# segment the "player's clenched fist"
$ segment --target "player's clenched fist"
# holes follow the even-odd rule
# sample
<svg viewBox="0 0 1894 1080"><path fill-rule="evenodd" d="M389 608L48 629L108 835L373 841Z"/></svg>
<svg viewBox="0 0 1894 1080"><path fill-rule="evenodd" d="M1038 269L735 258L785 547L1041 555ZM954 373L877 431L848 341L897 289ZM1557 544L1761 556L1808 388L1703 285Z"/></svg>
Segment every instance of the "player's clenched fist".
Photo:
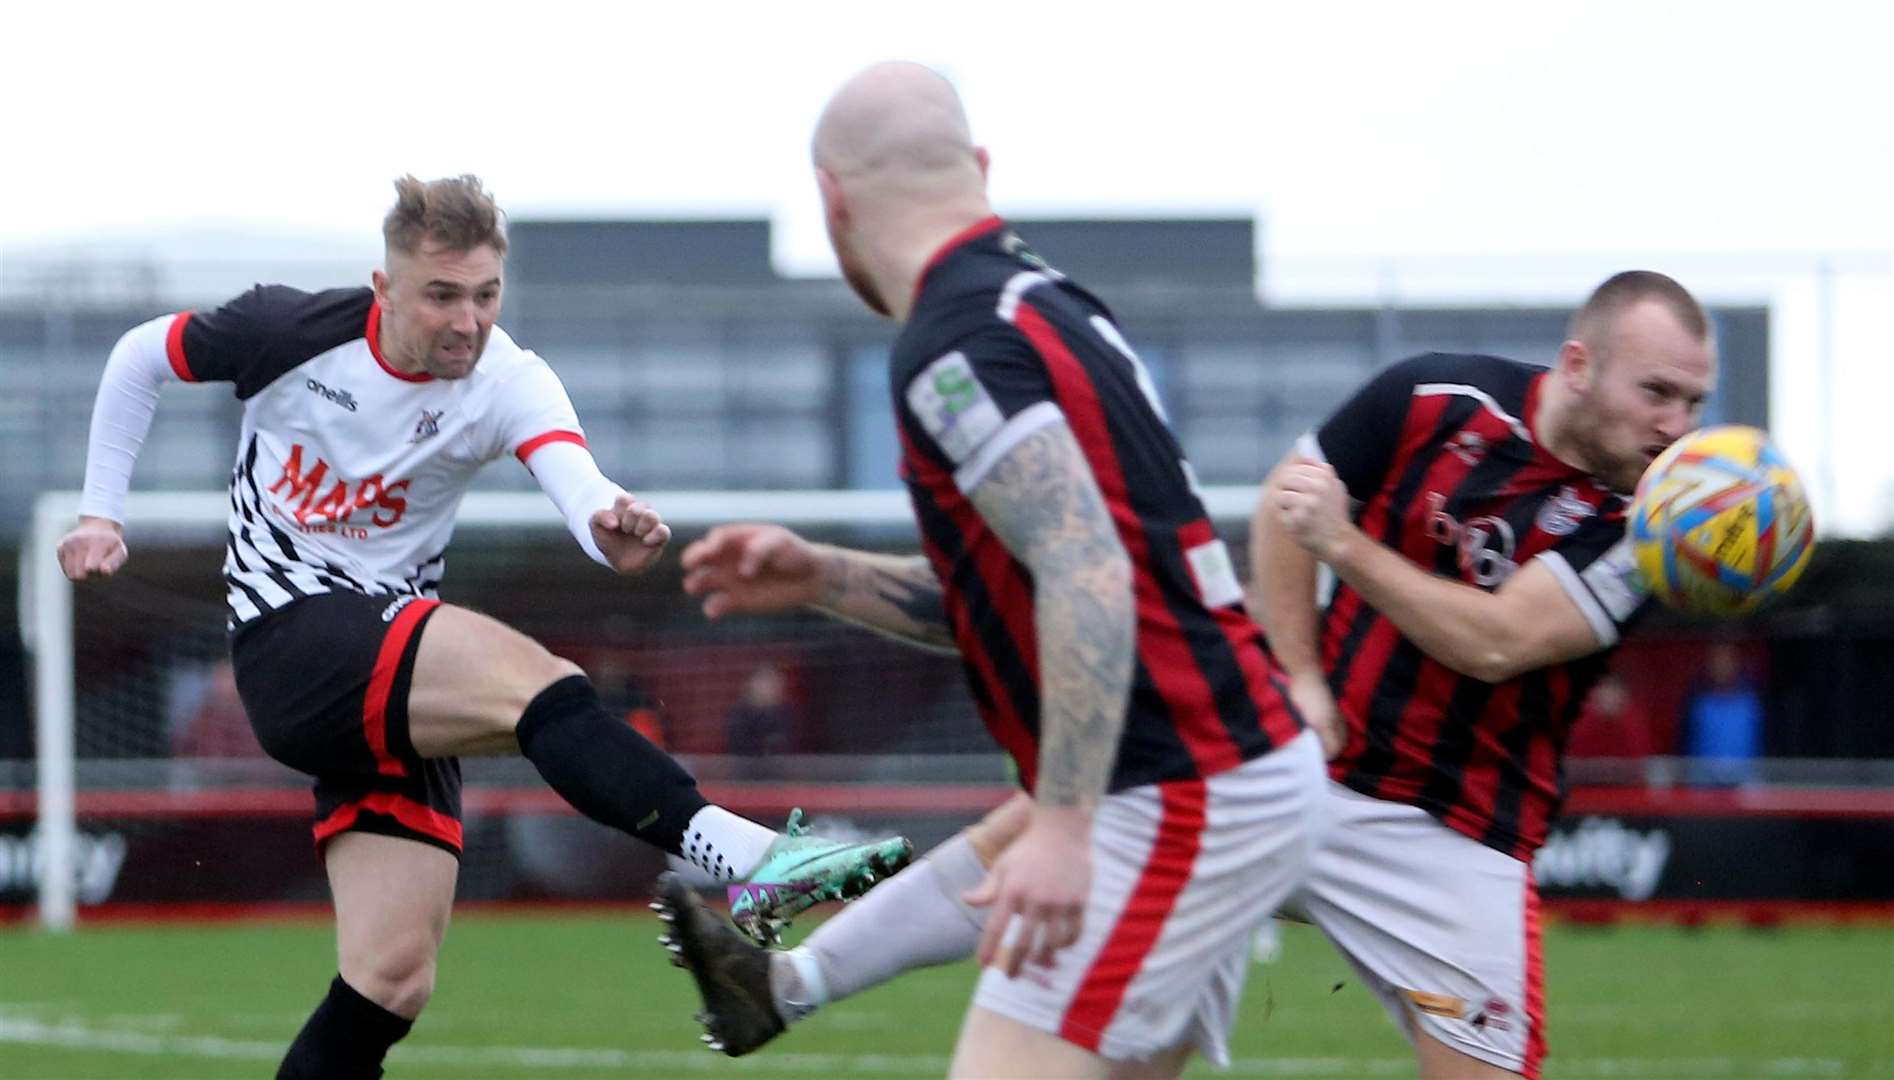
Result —
<svg viewBox="0 0 1894 1080"><path fill-rule="evenodd" d="M1274 490L1270 499L1279 520L1297 543L1317 558L1332 563L1340 549L1347 541L1353 527L1349 517L1347 491L1332 467L1323 462L1302 458L1283 466L1270 481Z"/></svg>
<svg viewBox="0 0 1894 1080"><path fill-rule="evenodd" d="M57 557L62 570L69 579L77 581L94 575L109 576L122 566L128 558L128 551L123 541L121 527L118 523L105 518L86 516L80 518L79 524L62 539L57 548Z"/></svg>
<svg viewBox="0 0 1894 1080"><path fill-rule="evenodd" d="M684 589L690 595L702 597L704 615L713 619L732 613L781 611L819 602L824 592L824 566L819 547L781 526L755 524L721 525L685 548L681 561L685 570Z"/></svg>
<svg viewBox="0 0 1894 1080"><path fill-rule="evenodd" d="M641 571L656 562L671 537L671 531L655 509L628 494L619 494L611 507L595 512L590 519L591 533L601 552L615 571L626 574Z"/></svg>

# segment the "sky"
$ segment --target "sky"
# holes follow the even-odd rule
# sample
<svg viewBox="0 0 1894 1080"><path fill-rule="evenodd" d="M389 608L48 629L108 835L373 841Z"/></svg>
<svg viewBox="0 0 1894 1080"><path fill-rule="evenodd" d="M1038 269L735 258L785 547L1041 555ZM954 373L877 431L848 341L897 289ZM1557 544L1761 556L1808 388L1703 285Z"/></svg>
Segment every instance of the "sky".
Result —
<svg viewBox="0 0 1894 1080"><path fill-rule="evenodd" d="M1709 301L1770 303L1775 316L1772 427L1816 488L1819 518L1844 533L1894 526L1894 458L1881 445L1878 402L1894 399L1890 306L1892 37L1887 0L1593 0L1584 4L1440 3L952 3L490 4L337 3L321 4L13 5L0 22L0 263L74 251L149 252L181 261L244 235L285 256L372 262L393 175L478 172L514 217L759 216L775 220L777 266L790 275L832 274L807 161L807 135L827 95L855 69L888 57L928 62L954 80L993 163L990 194L1003 213L1254 214L1261 221L1263 289L1276 302L1576 302L1603 275L1633 265L1669 270Z"/></svg>

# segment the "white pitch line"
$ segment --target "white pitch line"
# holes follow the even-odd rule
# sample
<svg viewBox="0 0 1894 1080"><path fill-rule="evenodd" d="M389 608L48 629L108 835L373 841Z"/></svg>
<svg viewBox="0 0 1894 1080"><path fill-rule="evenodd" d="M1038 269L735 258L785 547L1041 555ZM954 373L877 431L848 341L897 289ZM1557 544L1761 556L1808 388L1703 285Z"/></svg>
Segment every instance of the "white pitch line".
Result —
<svg viewBox="0 0 1894 1080"><path fill-rule="evenodd" d="M949 1062L943 1054L820 1054L775 1051L736 1061L707 1051L562 1047L456 1046L397 1046L390 1054L390 1063L460 1067L514 1067L535 1070L706 1072L736 1070L819 1075L882 1074L942 1075ZM0 1043L146 1056L265 1061L279 1060L285 1048L281 1042L99 1029L71 1021L48 1022L0 1014ZM1546 1065L1551 1077L1675 1080L1728 1077L1768 1078L1842 1077L1849 1074L1849 1064L1841 1059L1785 1057L1761 1061L1734 1057L1684 1058L1552 1058ZM1231 1075L1299 1078L1408 1075L1413 1067L1410 1058L1366 1059L1315 1056L1282 1058L1245 1058L1232 1061ZM1867 1061L1867 1076L1889 1075L1894 1061Z"/></svg>
<svg viewBox="0 0 1894 1080"><path fill-rule="evenodd" d="M93 1050L141 1055L260 1060L280 1059L284 1049L283 1044L227 1039L214 1036L168 1036L144 1032L98 1030L71 1022L49 1023L24 1018L0 1016L0 1043L44 1046L82 1050Z"/></svg>

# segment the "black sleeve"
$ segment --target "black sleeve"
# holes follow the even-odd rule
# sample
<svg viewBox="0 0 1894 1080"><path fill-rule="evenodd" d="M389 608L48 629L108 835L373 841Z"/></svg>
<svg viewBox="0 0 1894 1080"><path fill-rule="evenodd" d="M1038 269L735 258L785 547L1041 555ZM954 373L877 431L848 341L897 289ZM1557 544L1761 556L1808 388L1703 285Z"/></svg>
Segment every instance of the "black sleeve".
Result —
<svg viewBox="0 0 1894 1080"><path fill-rule="evenodd" d="M1592 626L1602 646L1615 645L1625 628L1648 607L1649 590L1637 568L1627 531L1623 512L1621 508L1609 513L1589 517L1555 547L1538 555L1549 567Z"/></svg>
<svg viewBox="0 0 1894 1080"><path fill-rule="evenodd" d="M1433 380L1442 358L1434 353L1398 361L1373 376L1318 427L1314 437L1321 456L1332 466L1355 501L1366 501L1381 487L1400 440L1416 384Z"/></svg>
<svg viewBox="0 0 1894 1080"><path fill-rule="evenodd" d="M373 293L365 288L329 290L313 294L282 285L258 285L214 310L185 315L180 334L174 335L178 350L172 357L173 366L192 381L233 381L239 399L248 399L284 373L323 352L363 335Z"/></svg>
<svg viewBox="0 0 1894 1080"><path fill-rule="evenodd" d="M897 405L925 438L959 469L978 456L991 457L1001 445L1009 445L1046 420L1059 418L1048 370L1034 348L1018 332L997 328L962 339L954 349L922 365L897 391ZM1052 408L1034 409L1043 404Z"/></svg>
<svg viewBox="0 0 1894 1080"><path fill-rule="evenodd" d="M174 366L182 362L180 373L187 372L191 382L237 381L247 368L265 362L272 342L269 327L274 311L280 306L275 295L279 288L258 285L209 312L193 312L185 317L180 341L181 352L173 358Z"/></svg>

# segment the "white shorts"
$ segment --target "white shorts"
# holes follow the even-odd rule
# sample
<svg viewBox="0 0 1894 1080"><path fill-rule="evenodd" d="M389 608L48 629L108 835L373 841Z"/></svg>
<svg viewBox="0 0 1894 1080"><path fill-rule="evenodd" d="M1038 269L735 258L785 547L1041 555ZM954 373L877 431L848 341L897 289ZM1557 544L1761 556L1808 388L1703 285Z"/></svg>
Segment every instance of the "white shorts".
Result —
<svg viewBox="0 0 1894 1080"><path fill-rule="evenodd" d="M1248 965L1250 935L1305 878L1322 831L1324 770L1317 737L1306 732L1280 749L1206 780L1167 782L1135 788L1104 797L1094 818L1091 841L1092 881L1079 940L1057 954L1052 968L1027 964L1015 979L992 967L982 973L973 998L977 1006L1060 1037L1110 1060L1145 1059L1176 1046L1193 1045L1211 1062L1228 1064L1227 1039Z"/></svg>
<svg viewBox="0 0 1894 1080"><path fill-rule="evenodd" d="M1529 865L1452 830L1416 806L1368 797L1331 780L1328 785L1329 827L1306 886L1285 905L1285 914L1313 922L1339 948L1412 1042L1417 1025L1446 1045L1486 1062L1536 1079L1543 1054L1543 977L1537 893Z"/></svg>

